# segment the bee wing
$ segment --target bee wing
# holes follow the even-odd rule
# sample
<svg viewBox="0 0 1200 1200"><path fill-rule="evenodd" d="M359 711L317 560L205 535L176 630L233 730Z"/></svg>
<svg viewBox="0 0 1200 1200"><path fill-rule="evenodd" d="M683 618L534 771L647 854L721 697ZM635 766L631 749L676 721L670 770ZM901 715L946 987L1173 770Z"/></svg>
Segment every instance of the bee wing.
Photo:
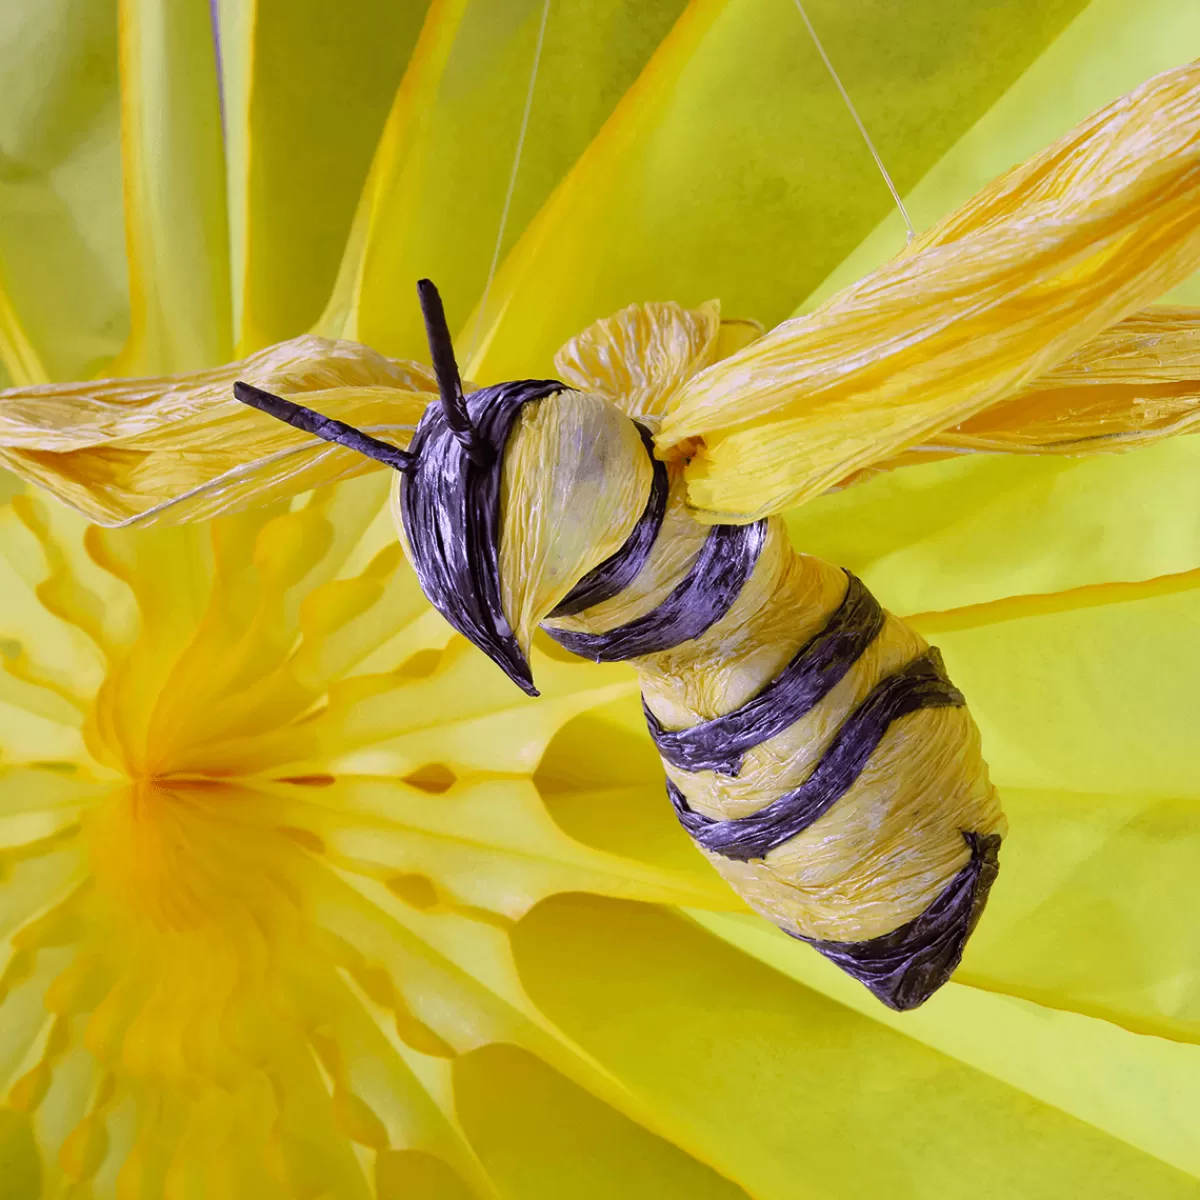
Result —
<svg viewBox="0 0 1200 1200"><path fill-rule="evenodd" d="M608 398L630 417L656 428L684 383L703 368L735 351L764 332L757 321L721 318L719 301L710 301L695 309L685 309L673 301L630 305L610 317L599 320L564 345L554 357L557 376L576 389Z"/></svg>
<svg viewBox="0 0 1200 1200"><path fill-rule="evenodd" d="M241 378L349 422L403 448L437 387L430 370L418 364L391 361L358 344L305 336L281 343L241 361L191 375L44 385L0 392L0 462L17 476L39 485L92 520L104 526L191 521L293 495L316 486L380 468L380 464L341 447L331 446L234 400L232 382Z"/></svg>
<svg viewBox="0 0 1200 1200"><path fill-rule="evenodd" d="M1200 266L1200 64L1165 72L1093 116L1053 146L999 179L890 262L803 317L785 322L755 343L693 377L678 390L656 439L661 453L689 445L689 498L701 520L744 522L803 502L861 471L1010 399L1117 323L1153 301Z"/></svg>
<svg viewBox="0 0 1200 1200"><path fill-rule="evenodd" d="M1013 397L940 434L931 443L956 452L964 450L1076 454L1127 448L1196 428L1200 423L1200 309L1159 307L1147 309L1101 333L1055 369L1036 379Z"/></svg>
<svg viewBox="0 0 1200 1200"><path fill-rule="evenodd" d="M1097 336L1058 367L1033 381L1011 398L841 481L844 486L879 472L973 452L1069 456L1118 452L1200 429L1200 309L1163 307L1148 308Z"/></svg>

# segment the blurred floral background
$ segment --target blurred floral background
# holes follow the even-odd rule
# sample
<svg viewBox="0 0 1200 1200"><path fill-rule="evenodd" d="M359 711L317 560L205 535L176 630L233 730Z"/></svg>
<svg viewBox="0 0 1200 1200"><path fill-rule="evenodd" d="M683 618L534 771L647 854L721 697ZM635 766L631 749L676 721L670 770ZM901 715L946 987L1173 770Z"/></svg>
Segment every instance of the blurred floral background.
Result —
<svg viewBox="0 0 1200 1200"><path fill-rule="evenodd" d="M0 530L0 1196L34 1198L706 1198L1200 1196L1200 781L1194 681L1200 673L1200 440L1186 437L1124 455L1091 459L971 458L901 470L809 505L790 517L797 546L847 566L942 649L977 718L1012 827L992 901L955 980L917 1013L891 1014L830 964L745 911L675 827L629 671L579 663L545 644L534 667L544 698L530 702L428 609L399 553L379 474L204 525L105 531L3 476ZM481 307L542 14L542 0L8 0L0 9L0 371L4 385L201 370L312 329L404 358L425 357L414 279L438 281L471 379L543 376L558 345L593 320L635 300L722 301L724 312L776 324L901 248L904 228L791 0L552 0L530 122L494 287ZM1200 10L1192 0L808 0L808 10L921 229L1117 94L1200 53ZM1196 280L1170 298L1200 304Z"/></svg>

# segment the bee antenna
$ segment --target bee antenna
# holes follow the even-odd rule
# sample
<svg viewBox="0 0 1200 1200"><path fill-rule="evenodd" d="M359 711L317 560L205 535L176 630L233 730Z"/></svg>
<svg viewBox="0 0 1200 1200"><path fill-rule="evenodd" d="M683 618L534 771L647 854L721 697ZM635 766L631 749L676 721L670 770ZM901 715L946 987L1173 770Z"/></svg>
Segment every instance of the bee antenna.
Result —
<svg viewBox="0 0 1200 1200"><path fill-rule="evenodd" d="M416 286L423 315L430 352L447 424L472 461L480 466L488 466L492 460L491 450L470 419L454 353L453 345L439 291L429 279L421 279Z"/></svg>
<svg viewBox="0 0 1200 1200"><path fill-rule="evenodd" d="M237 400L305 432L332 443L341 445L405 473L411 472L417 463L416 455L384 442L354 427L242 381L236 381L233 387L234 395Z"/></svg>

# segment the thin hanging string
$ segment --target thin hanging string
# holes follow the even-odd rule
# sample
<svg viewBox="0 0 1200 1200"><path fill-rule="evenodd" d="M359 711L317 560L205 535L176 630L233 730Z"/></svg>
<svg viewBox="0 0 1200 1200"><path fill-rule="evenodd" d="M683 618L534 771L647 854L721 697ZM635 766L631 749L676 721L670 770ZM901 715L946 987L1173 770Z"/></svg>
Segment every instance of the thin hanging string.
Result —
<svg viewBox="0 0 1200 1200"><path fill-rule="evenodd" d="M906 242L911 243L915 235L914 228L898 191L838 74L826 52L804 8L801 0L794 0L795 5L801 16L814 43L842 98L854 120L884 180L893 199L903 218L906 228Z"/></svg>
<svg viewBox="0 0 1200 1200"><path fill-rule="evenodd" d="M470 346L466 360L469 364L473 360L486 313L490 293L498 267L509 214L524 148L542 53L551 0L544 0L527 90L525 102L506 193L502 208L499 226L485 286L472 330Z"/></svg>

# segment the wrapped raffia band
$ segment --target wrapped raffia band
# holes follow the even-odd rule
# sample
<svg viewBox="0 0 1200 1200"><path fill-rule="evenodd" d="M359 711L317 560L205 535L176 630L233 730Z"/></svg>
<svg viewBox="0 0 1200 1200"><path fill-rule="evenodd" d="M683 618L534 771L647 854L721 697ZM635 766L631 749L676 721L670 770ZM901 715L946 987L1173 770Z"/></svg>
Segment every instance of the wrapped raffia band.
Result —
<svg viewBox="0 0 1200 1200"><path fill-rule="evenodd" d="M586 633L546 627L548 634L568 651L597 662L615 662L659 653L699 637L728 613L753 571L765 542L766 521L744 526L713 526L692 566L677 587L649 613L603 633Z"/></svg>
<svg viewBox="0 0 1200 1200"><path fill-rule="evenodd" d="M885 616L877 601L855 576L847 571L848 585L844 599L825 626L799 650L783 671L745 705L719 717L676 731L665 730L645 701L642 706L652 738L663 760L686 771L713 770L729 775L739 774L744 752L786 729L818 703L841 680L882 629Z"/></svg>

